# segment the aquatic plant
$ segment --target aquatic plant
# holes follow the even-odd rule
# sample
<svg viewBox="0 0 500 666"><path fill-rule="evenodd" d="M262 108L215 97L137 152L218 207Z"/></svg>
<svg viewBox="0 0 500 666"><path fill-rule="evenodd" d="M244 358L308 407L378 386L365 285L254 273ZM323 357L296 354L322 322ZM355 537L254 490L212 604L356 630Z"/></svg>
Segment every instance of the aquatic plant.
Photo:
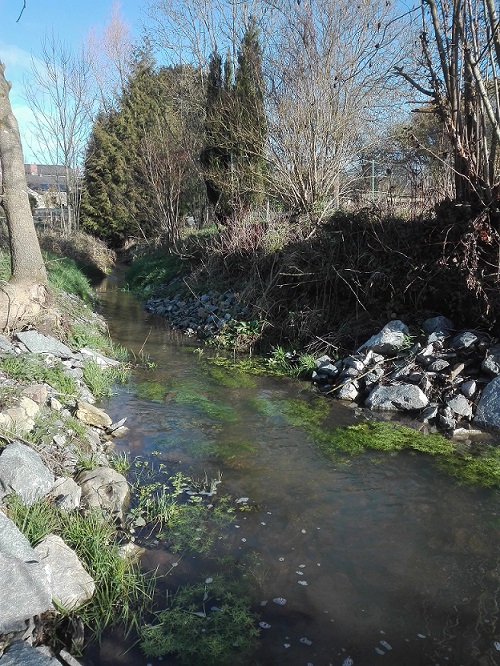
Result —
<svg viewBox="0 0 500 666"><path fill-rule="evenodd" d="M215 575L200 583L183 586L173 595L169 597L167 609L156 614L156 623L143 627L141 634L141 647L147 657L160 657L173 653L183 665L194 666L204 665L209 666L219 666L243 664L256 643L259 632L256 626L257 618L251 611L250 600L240 582L220 575Z"/></svg>

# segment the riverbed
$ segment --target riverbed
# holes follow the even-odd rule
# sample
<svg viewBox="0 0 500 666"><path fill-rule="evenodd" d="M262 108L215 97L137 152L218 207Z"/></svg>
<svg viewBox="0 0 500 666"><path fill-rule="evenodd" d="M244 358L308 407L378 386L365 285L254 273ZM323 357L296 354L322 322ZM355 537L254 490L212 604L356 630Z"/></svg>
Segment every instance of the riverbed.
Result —
<svg viewBox="0 0 500 666"><path fill-rule="evenodd" d="M199 477L222 475L222 492L247 500L254 510L238 515L226 534L225 545L234 558L253 556L255 564L253 596L262 624L260 646L247 665L326 666L418 665L491 666L500 663L500 516L497 492L461 486L424 455L367 453L348 459L326 459L304 429L287 416L295 405L329 399L318 397L308 383L284 378L248 375L207 363L208 350L201 343L170 330L163 320L148 315L129 293L120 291L118 281L111 276L100 288L98 297L113 340L152 362L134 370L128 385L120 387L104 407L115 421L127 415L128 432L117 449L161 461L173 470ZM144 657L134 648L124 654L123 643L113 635L88 654L88 665L115 666L161 663ZM352 408L332 399L320 426L325 429L358 422ZM187 575L200 579L208 574L206 560L190 554L181 561ZM171 554L156 552L150 554L152 564L170 570Z"/></svg>

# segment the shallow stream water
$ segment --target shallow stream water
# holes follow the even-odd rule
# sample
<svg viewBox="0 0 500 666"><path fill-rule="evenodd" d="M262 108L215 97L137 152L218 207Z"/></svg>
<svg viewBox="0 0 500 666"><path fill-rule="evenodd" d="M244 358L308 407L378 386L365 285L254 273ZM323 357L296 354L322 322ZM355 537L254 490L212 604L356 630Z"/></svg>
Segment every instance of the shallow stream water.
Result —
<svg viewBox="0 0 500 666"><path fill-rule="evenodd" d="M172 469L196 476L222 474L222 492L247 498L258 510L238 515L226 538L232 556L257 555L254 590L255 602L266 628L262 629L259 649L247 666L366 666L469 665L493 666L500 663L500 515L497 492L460 486L423 455L366 453L341 463L325 459L303 428L292 424L285 414L299 401L311 402L317 399L310 385L282 378L239 375L218 368L216 373L193 349L194 341L170 331L164 321L148 316L130 294L119 291L116 280L109 278L100 288L100 300L113 340L138 354L143 350L156 364L156 369L135 369L128 385L120 388L105 407L115 421L126 416L129 432L117 447L134 455L155 455ZM88 666L139 666L161 662L144 658L117 635L110 636L86 655ZM354 410L332 400L322 428L355 423ZM189 554L178 564L188 578L207 575L206 561ZM150 564L167 574L174 559L171 553L151 552ZM283 606L272 599L287 599Z"/></svg>

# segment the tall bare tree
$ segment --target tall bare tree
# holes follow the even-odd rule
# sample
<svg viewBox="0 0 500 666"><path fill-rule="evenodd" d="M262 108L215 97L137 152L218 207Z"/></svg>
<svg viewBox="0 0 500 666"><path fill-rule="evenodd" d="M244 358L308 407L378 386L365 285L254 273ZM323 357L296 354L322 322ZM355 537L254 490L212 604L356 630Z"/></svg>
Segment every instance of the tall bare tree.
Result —
<svg viewBox="0 0 500 666"><path fill-rule="evenodd" d="M404 26L396 17L390 4L384 0L318 0L313 3L298 3L292 0L282 0L276 4L280 11L275 16L267 50L268 124L270 138L268 153L275 191L292 209L317 221L329 215L339 204L340 196L348 191L352 168L361 148L369 142L373 126L394 102L394 92L390 89L388 73L401 56L400 32Z"/></svg>
<svg viewBox="0 0 500 666"><path fill-rule="evenodd" d="M116 101L124 91L131 71L133 51L134 47L130 35L129 27L121 18L118 4L114 3L112 9L112 15L109 22L100 34L95 28L91 30L87 39L85 47L86 58L93 75L98 91L101 110L108 112L116 106Z"/></svg>
<svg viewBox="0 0 500 666"><path fill-rule="evenodd" d="M14 326L21 320L29 320L38 314L48 299L47 276L32 217L24 168L24 162L18 125L9 100L10 85L5 78L5 65L0 62L0 157L2 184L0 200L6 216L10 241L12 276L10 283L0 285L0 331Z"/></svg>
<svg viewBox="0 0 500 666"><path fill-rule="evenodd" d="M96 100L91 69L84 50L75 53L53 33L45 36L42 42L41 56L33 61L32 75L25 85L25 97L34 115L34 128L33 133L36 137L39 152L45 161L49 159L53 165L63 165L65 172L65 184L67 192L67 217L65 221L64 232L69 233L78 227L81 192L79 171L96 106Z"/></svg>
<svg viewBox="0 0 500 666"><path fill-rule="evenodd" d="M431 102L445 126L453 151L453 166L455 177L455 192L457 200L487 204L499 200L500 174L498 150L500 143L500 41L499 17L494 0L421 0L421 28L420 33L421 57L414 71L397 66L397 71L418 91L425 102Z"/></svg>

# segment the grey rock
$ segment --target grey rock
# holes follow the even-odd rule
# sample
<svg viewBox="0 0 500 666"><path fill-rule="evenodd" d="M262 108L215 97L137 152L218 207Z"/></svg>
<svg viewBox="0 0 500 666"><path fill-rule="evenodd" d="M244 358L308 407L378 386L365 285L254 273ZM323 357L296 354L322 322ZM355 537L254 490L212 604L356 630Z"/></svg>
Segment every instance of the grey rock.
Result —
<svg viewBox="0 0 500 666"><path fill-rule="evenodd" d="M61 662L54 657L49 656L45 654L39 649L33 647L27 643L22 641L18 641L9 645L0 659L0 666L61 666Z"/></svg>
<svg viewBox="0 0 500 666"><path fill-rule="evenodd" d="M96 469L82 472L78 476L76 480L82 489L82 503L89 509L96 508L100 508L121 520L123 517L123 511L129 497L129 487L125 477L109 467L99 467Z"/></svg>
<svg viewBox="0 0 500 666"><path fill-rule="evenodd" d="M484 389L478 404L474 420L476 424L489 428L500 428L500 376L498 376L488 383Z"/></svg>
<svg viewBox="0 0 500 666"><path fill-rule="evenodd" d="M10 519L0 510L0 552L4 555L19 559L23 561L27 561L35 559L33 550L28 540L20 531L11 519Z"/></svg>
<svg viewBox="0 0 500 666"><path fill-rule="evenodd" d="M333 395L339 399L353 401L357 399L359 394L359 387L358 383L354 381L351 381L342 385L341 385L339 389L335 391Z"/></svg>
<svg viewBox="0 0 500 666"><path fill-rule="evenodd" d="M57 339L50 336L46 336L33 330L29 331L19 332L15 335L26 347L31 353L49 353L62 358L70 358L74 355L71 349Z"/></svg>
<svg viewBox="0 0 500 666"><path fill-rule="evenodd" d="M54 499L55 503L64 511L76 510L80 504L82 491L79 485L70 477L59 477L55 482L49 494L50 497Z"/></svg>
<svg viewBox="0 0 500 666"><path fill-rule="evenodd" d="M367 387L373 386L375 384L383 377L385 373L382 367L374 367L370 372L365 375L364 380Z"/></svg>
<svg viewBox="0 0 500 666"><path fill-rule="evenodd" d="M380 332L373 336L356 351L371 350L376 353L384 354L388 354L396 352L404 348L407 344L407 337L409 333L408 327L401 320L393 320L384 326Z"/></svg>
<svg viewBox="0 0 500 666"><path fill-rule="evenodd" d="M448 416L445 414L439 414L438 421L439 421L439 425L445 430L454 430L456 426L456 419L452 416Z"/></svg>
<svg viewBox="0 0 500 666"><path fill-rule="evenodd" d="M460 390L463 395L468 398L472 398L475 394L477 390L477 382L473 380L469 380L462 383L460 387Z"/></svg>
<svg viewBox="0 0 500 666"><path fill-rule="evenodd" d="M353 369L357 371L357 374L361 373L365 368L365 364L359 359L350 356L343 359L344 367Z"/></svg>
<svg viewBox="0 0 500 666"><path fill-rule="evenodd" d="M57 604L67 610L74 610L80 607L93 596L95 589L95 584L92 578L83 567L76 553L64 542L62 538L54 534L49 534L35 547L35 551L41 563L45 565L49 575L52 598Z"/></svg>
<svg viewBox="0 0 500 666"><path fill-rule="evenodd" d="M486 355L482 363L481 368L485 371L495 376L500 374L500 345L495 345L488 350Z"/></svg>
<svg viewBox="0 0 500 666"><path fill-rule="evenodd" d="M15 348L9 340L5 336L1 335L0 336L0 352L5 353L13 353L15 352Z"/></svg>
<svg viewBox="0 0 500 666"><path fill-rule="evenodd" d="M464 331L454 336L450 343L450 346L455 349L459 349L466 350L472 349L480 340L479 336L475 333L471 331Z"/></svg>
<svg viewBox="0 0 500 666"><path fill-rule="evenodd" d="M449 336L454 327L453 322L447 318L443 316L437 316L430 318L426 319L422 324L422 329L428 336L434 333L441 334L445 336Z"/></svg>
<svg viewBox="0 0 500 666"><path fill-rule="evenodd" d="M39 405L43 405L47 402L48 394L47 385L43 384L33 384L23 389L22 394L32 400Z"/></svg>
<svg viewBox="0 0 500 666"><path fill-rule="evenodd" d="M400 384L389 386L378 386L373 389L366 400L365 405L371 409L386 410L394 410L413 411L425 408L428 404L428 400L426 396L419 387L412 384Z"/></svg>
<svg viewBox="0 0 500 666"><path fill-rule="evenodd" d="M464 395L458 394L448 399L446 403L454 413L467 418L472 418L472 406Z"/></svg>
<svg viewBox="0 0 500 666"><path fill-rule="evenodd" d="M419 418L423 423L427 423L434 419L438 416L439 408L438 404L430 404L420 414Z"/></svg>
<svg viewBox="0 0 500 666"><path fill-rule="evenodd" d="M20 496L24 504L30 505L47 494L52 488L54 481L54 477L52 473L43 463L39 455L29 447L16 441L8 444L0 456L0 498L14 491Z"/></svg>
<svg viewBox="0 0 500 666"><path fill-rule="evenodd" d="M34 551L28 561L0 552L0 588L2 592L0 596L0 634L21 631L25 628L26 620L53 608L51 592L46 569L36 558Z"/></svg>
<svg viewBox="0 0 500 666"><path fill-rule="evenodd" d="M110 358L94 350L87 348L81 348L80 352L84 358L89 358L95 362L101 367L115 367L120 365L120 362L118 360Z"/></svg>
<svg viewBox="0 0 500 666"><path fill-rule="evenodd" d="M440 372L444 370L450 366L450 363L444 359L438 358L434 360L427 366L427 370L431 372Z"/></svg>

